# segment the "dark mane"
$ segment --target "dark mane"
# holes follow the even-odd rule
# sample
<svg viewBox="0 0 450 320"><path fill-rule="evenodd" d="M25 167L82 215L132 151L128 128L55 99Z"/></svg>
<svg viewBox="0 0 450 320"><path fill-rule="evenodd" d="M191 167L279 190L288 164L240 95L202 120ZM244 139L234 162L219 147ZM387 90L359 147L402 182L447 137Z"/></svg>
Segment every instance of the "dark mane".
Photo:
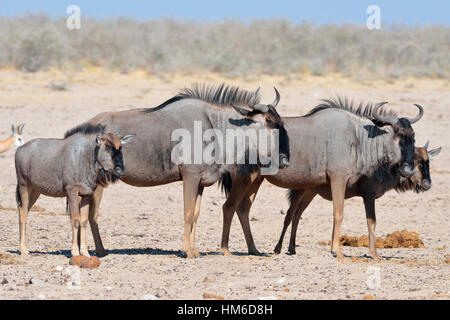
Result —
<svg viewBox="0 0 450 320"><path fill-rule="evenodd" d="M322 99L322 103L313 108L305 117L311 116L318 112L328 109L338 109L342 110L347 111L359 117L364 118L371 120L374 120L373 109L376 104L374 103L360 103L357 105L346 97L336 97L338 98ZM397 117L397 114L394 112L384 108L381 110L381 114L386 115L391 115Z"/></svg>
<svg viewBox="0 0 450 320"><path fill-rule="evenodd" d="M259 93L255 95L255 93L240 89L239 87L229 86L223 83L217 86L202 84L195 84L190 88L184 88L175 96L156 107L144 110L145 113L155 112L174 102L185 99L196 99L222 107L231 107L232 105L239 106L246 106L258 104L260 101L260 97Z"/></svg>
<svg viewBox="0 0 450 320"><path fill-rule="evenodd" d="M84 135L88 135L100 133L104 133L105 131L106 126L99 124L94 126L94 125L89 124L85 123L87 124L82 124L78 126L67 131L64 136L64 139L79 133Z"/></svg>

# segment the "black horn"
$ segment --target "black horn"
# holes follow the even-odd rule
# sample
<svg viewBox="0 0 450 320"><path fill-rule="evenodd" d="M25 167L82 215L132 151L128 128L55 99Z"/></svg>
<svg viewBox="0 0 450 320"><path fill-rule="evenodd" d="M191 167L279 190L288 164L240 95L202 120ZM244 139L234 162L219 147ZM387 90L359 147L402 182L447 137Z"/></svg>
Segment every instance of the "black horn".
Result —
<svg viewBox="0 0 450 320"><path fill-rule="evenodd" d="M279 103L281 98L280 95L280 94L276 88L275 86L274 88L276 95L276 97L274 101L271 105L275 108L276 108Z"/></svg>
<svg viewBox="0 0 450 320"><path fill-rule="evenodd" d="M411 118L406 118L409 120L410 124L413 124L417 122L423 117L424 111L423 107L422 106L418 104L413 104L419 109L419 113L415 118L409 119Z"/></svg>
<svg viewBox="0 0 450 320"><path fill-rule="evenodd" d="M381 108L389 102L381 102L374 107L373 114L374 118L379 121L385 123L392 125L394 125L398 122L398 118L392 115L387 115L382 113Z"/></svg>
<svg viewBox="0 0 450 320"><path fill-rule="evenodd" d="M18 134L21 135L22 135L23 129L25 125L26 124L20 124L18 127Z"/></svg>

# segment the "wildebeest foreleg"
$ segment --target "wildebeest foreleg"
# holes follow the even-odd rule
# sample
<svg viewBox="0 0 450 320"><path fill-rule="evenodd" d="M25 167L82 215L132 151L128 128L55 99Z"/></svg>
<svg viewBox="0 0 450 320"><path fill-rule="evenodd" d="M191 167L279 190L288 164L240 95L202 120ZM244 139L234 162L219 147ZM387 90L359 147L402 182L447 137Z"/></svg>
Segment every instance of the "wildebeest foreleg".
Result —
<svg viewBox="0 0 450 320"><path fill-rule="evenodd" d="M331 253L338 258L342 258L343 254L340 248L340 230L343 218L344 203L345 199L345 194L348 178L344 176L330 176L330 184L332 193L333 207L333 229L331 247Z"/></svg>
<svg viewBox="0 0 450 320"><path fill-rule="evenodd" d="M316 192L308 190L304 194L294 214L292 224L290 241L288 250L291 255L297 254L296 253L296 237L298 225L301 217L303 213L317 194Z"/></svg>
<svg viewBox="0 0 450 320"><path fill-rule="evenodd" d="M91 197L91 202L89 208L89 222L91 229L95 245L96 251L96 255L99 257L103 257L107 255L107 252L104 247L100 236L98 224L99 214L99 208L102 197L104 187L98 186Z"/></svg>
<svg viewBox="0 0 450 320"><path fill-rule="evenodd" d="M369 235L369 248L371 256L375 259L379 259L377 252L375 242L375 229L376 225L375 204L375 197L371 196L363 198L365 207L367 223Z"/></svg>
<svg viewBox="0 0 450 320"><path fill-rule="evenodd" d="M276 254L280 254L282 247L283 240L288 227L290 224L292 220L293 216L296 211L299 204L304 194L304 190L295 190L292 198L291 199L291 203L287 213L284 220L284 223L281 235L277 244L274 250L275 255Z"/></svg>
<svg viewBox="0 0 450 320"><path fill-rule="evenodd" d="M71 190L67 192L69 210L71 219L72 229L72 247L71 252L72 256L76 256L80 255L78 243L78 235L80 224L80 207L79 198L76 191Z"/></svg>
<svg viewBox="0 0 450 320"><path fill-rule="evenodd" d="M79 242L80 254L86 257L90 257L86 241L86 230L89 214L89 206L91 201L90 197L85 196L81 198L80 207L80 212L79 235Z"/></svg>
<svg viewBox="0 0 450 320"><path fill-rule="evenodd" d="M199 192L200 185L200 179L188 178L184 178L183 181L184 212L184 219L185 225L183 245L183 250L185 253L187 258L195 258L198 251L195 247L195 244L191 243L191 235L194 231L193 232L194 225L196 204Z"/></svg>
<svg viewBox="0 0 450 320"><path fill-rule="evenodd" d="M256 248L253 238L250 226L249 219L249 213L253 202L256 196L260 186L264 179L263 177L259 177L258 179L254 181L239 205L236 211L238 215L244 234L245 239L248 247L248 255L262 255Z"/></svg>

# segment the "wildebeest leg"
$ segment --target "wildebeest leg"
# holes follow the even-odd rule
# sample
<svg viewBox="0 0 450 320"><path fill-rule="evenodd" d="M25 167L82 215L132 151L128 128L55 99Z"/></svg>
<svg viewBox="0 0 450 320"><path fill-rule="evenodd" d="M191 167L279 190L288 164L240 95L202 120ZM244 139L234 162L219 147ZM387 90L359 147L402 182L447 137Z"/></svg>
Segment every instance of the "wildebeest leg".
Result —
<svg viewBox="0 0 450 320"><path fill-rule="evenodd" d="M224 255L232 256L228 248L230 228L234 213L252 184L258 176L257 172L248 176L244 177L237 176L233 182L233 185L229 195L226 201L222 207L223 211L223 229L221 245L221 250Z"/></svg>
<svg viewBox="0 0 450 320"><path fill-rule="evenodd" d="M283 240L288 227L290 224L292 220L292 218L297 209L298 205L302 198L304 193L304 190L295 190L295 191L292 198L291 199L291 203L287 213L284 220L284 223L282 232L278 242L274 250L275 255L276 254L280 254L282 247Z"/></svg>
<svg viewBox="0 0 450 320"><path fill-rule="evenodd" d="M288 251L292 255L296 254L296 238L298 225L301 217L303 213L309 205L316 195L318 193L311 191L306 191L303 196L297 209L294 214L292 223L291 232L290 242Z"/></svg>
<svg viewBox="0 0 450 320"><path fill-rule="evenodd" d="M340 248L340 230L343 218L343 213L346 187L348 178L343 176L330 176L330 183L332 195L333 205L333 229L331 247L331 252L334 256L338 258L342 258L343 254Z"/></svg>
<svg viewBox="0 0 450 320"><path fill-rule="evenodd" d="M68 191L67 193L69 210L71 219L72 229L72 247L71 252L72 256L76 256L80 255L78 243L78 234L80 226L80 207L79 198L75 191Z"/></svg>
<svg viewBox="0 0 450 320"><path fill-rule="evenodd" d="M194 249L191 244L191 235L193 231L194 223L194 219L196 203L199 191L199 185L200 179L195 178L191 178L185 177L183 180L183 186L184 208L184 219L185 225L183 245L183 250L185 253L187 258L195 258L196 256L194 252Z"/></svg>
<svg viewBox="0 0 450 320"><path fill-rule="evenodd" d="M86 196L81 198L80 207L80 213L81 217L80 219L79 236L79 240L78 244L80 249L80 254L86 257L90 257L86 241L86 229L89 216L90 203L91 201L90 197Z"/></svg>
<svg viewBox="0 0 450 320"><path fill-rule="evenodd" d="M253 202L256 196L260 186L264 179L263 177L259 177L258 179L253 182L246 194L243 198L236 211L238 215L244 234L245 238L248 248L248 255L262 255L256 248L253 238L250 226L249 219L249 213Z"/></svg>
<svg viewBox="0 0 450 320"><path fill-rule="evenodd" d="M96 255L99 257L103 257L107 255L107 251L105 250L100 236L98 224L99 214L99 208L102 197L104 187L98 186L91 197L90 196L91 202L89 208L89 222L91 229L95 245L96 251Z"/></svg>
<svg viewBox="0 0 450 320"><path fill-rule="evenodd" d="M200 211L201 202L203 193L204 187L199 187L198 193L196 199L194 213L193 227L192 228L190 239L191 248L195 257L199 257L200 256L200 252L198 250L195 245L195 237L197 222Z"/></svg>
<svg viewBox="0 0 450 320"><path fill-rule="evenodd" d="M26 228L27 216L29 211L39 197L40 193L36 190L34 190L31 186L23 185L19 185L18 190L21 202L21 205L18 206L19 216L19 238L20 243L19 248L21 255L28 255L29 253L27 246L26 235Z"/></svg>
<svg viewBox="0 0 450 320"><path fill-rule="evenodd" d="M379 258L377 253L375 241L375 229L376 225L375 204L375 199L373 196L363 197L365 207L367 223L369 235L369 248L371 256L375 259Z"/></svg>

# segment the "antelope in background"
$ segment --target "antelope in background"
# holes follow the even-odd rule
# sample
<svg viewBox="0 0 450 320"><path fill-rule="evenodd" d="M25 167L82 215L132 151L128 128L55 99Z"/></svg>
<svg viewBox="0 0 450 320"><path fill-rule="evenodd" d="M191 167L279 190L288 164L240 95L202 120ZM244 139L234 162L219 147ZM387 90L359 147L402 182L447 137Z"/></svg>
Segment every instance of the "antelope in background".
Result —
<svg viewBox="0 0 450 320"><path fill-rule="evenodd" d="M23 128L26 124L20 124L16 129L14 125L11 126L12 131L12 135L6 139L0 141L0 153L3 153L7 151L13 147L13 146L18 147L22 146L24 144L24 140L22 136Z"/></svg>

